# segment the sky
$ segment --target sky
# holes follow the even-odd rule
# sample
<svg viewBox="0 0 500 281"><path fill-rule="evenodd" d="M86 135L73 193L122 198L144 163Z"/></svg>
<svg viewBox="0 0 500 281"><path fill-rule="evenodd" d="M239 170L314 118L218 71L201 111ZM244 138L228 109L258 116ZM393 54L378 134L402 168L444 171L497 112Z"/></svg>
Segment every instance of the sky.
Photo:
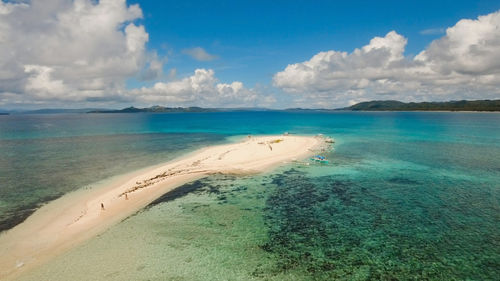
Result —
<svg viewBox="0 0 500 281"><path fill-rule="evenodd" d="M0 0L0 108L7 109L103 107L148 106L256 107L279 108L297 107L314 108L338 108L369 100L436 101L467 99L500 99L500 1L485 0L481 1L290 1L228 1L50 0L12 1Z"/></svg>

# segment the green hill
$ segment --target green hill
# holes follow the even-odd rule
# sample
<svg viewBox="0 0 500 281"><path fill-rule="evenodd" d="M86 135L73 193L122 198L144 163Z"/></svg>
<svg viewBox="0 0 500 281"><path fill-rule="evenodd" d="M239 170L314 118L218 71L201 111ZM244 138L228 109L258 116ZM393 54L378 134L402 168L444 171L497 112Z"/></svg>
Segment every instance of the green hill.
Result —
<svg viewBox="0 0 500 281"><path fill-rule="evenodd" d="M421 102L417 103L413 102L407 103L391 100L384 101L374 101L362 102L343 109L341 110L364 111L500 111L500 100L479 100L471 101L463 100L459 101L437 102Z"/></svg>

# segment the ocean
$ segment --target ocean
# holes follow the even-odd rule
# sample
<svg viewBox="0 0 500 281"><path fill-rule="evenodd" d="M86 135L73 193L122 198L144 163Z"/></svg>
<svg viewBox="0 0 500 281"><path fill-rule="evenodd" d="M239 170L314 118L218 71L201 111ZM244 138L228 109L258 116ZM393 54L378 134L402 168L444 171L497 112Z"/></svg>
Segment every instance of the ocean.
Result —
<svg viewBox="0 0 500 281"><path fill-rule="evenodd" d="M497 280L500 275L500 113L419 112L314 112L240 111L235 112L152 114L69 114L0 116L0 231L6 231L20 223L40 206L71 191L94 187L106 179L171 160L204 146L230 142L242 136L285 133L308 135L322 134L335 138L334 150L325 155L331 163L306 165L290 164L261 175L239 177L226 175L215 175L184 185L160 198L142 210L99 235L24 276L20 280Z"/></svg>

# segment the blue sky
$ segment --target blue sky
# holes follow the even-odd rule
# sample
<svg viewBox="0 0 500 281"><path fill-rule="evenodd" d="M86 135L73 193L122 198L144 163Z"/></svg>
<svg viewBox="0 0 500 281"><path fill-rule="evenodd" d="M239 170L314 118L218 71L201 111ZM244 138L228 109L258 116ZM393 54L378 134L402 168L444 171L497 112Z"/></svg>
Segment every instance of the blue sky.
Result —
<svg viewBox="0 0 500 281"><path fill-rule="evenodd" d="M341 107L362 101L378 99L392 99L404 101L433 101L467 99L500 99L500 0L466 1L169 1L101 0L0 0L0 108L83 107L109 107L165 105L175 106L252 107Z"/></svg>
<svg viewBox="0 0 500 281"><path fill-rule="evenodd" d="M227 81L239 80L250 86L258 83L266 85L270 84L273 74L281 70L290 63L304 61L321 51L333 50L350 51L368 43L371 38L384 35L393 29L409 39L405 53L409 55L416 54L421 51L434 39L442 35L441 33L424 35L419 32L430 29L445 29L453 25L462 18L475 18L479 15L487 14L500 9L500 1L489 0L485 1L431 1L425 0L417 1L224 1L133 1L141 5L144 13L143 21L150 36L148 48L156 49L160 54L167 55L169 60L165 69L176 68L180 75L188 75L196 68L214 68L220 80ZM212 54L219 55L219 59L206 62L196 61L181 53L182 49L200 46Z"/></svg>

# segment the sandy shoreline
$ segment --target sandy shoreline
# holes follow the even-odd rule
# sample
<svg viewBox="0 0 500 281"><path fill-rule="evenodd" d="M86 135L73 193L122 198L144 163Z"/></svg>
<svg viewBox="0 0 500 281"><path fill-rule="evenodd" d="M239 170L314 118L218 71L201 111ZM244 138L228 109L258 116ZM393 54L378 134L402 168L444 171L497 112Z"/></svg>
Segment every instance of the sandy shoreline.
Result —
<svg viewBox="0 0 500 281"><path fill-rule="evenodd" d="M12 279L24 272L47 261L61 253L102 232L112 225L122 220L136 212L165 193L185 183L216 173L237 174L249 174L262 172L278 165L309 156L325 145L321 138L296 136L265 136L246 138L238 143L207 147L180 158L153 168L136 172L110 182L99 188L88 190L82 190L69 194L42 207L24 222L0 235L0 279Z"/></svg>

